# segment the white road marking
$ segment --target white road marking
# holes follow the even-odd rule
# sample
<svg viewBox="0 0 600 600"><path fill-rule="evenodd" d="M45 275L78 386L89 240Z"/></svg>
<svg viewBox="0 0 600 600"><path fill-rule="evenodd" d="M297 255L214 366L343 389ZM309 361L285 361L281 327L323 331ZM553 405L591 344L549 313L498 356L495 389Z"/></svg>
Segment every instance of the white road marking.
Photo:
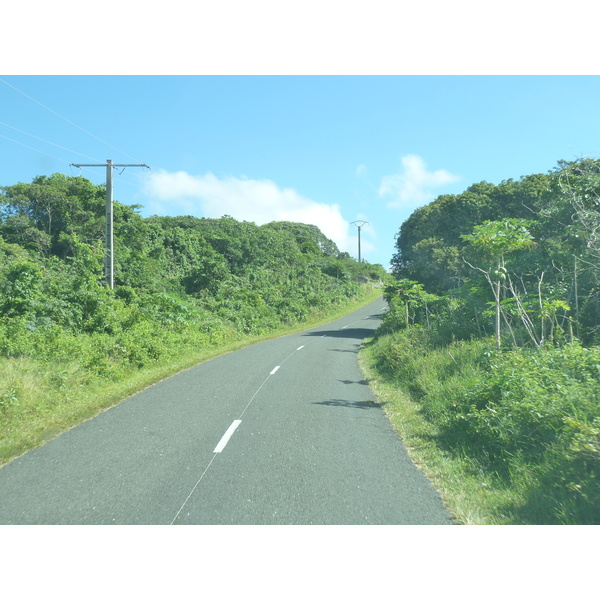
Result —
<svg viewBox="0 0 600 600"><path fill-rule="evenodd" d="M222 452L234 432L240 424L242 420L234 420L215 448L213 452L218 453Z"/></svg>
<svg viewBox="0 0 600 600"><path fill-rule="evenodd" d="M302 345L301 346L296 349L299 350L300 350L306 346Z"/></svg>
<svg viewBox="0 0 600 600"><path fill-rule="evenodd" d="M270 375L273 375L274 374L279 370L280 366L276 366L270 373Z"/></svg>

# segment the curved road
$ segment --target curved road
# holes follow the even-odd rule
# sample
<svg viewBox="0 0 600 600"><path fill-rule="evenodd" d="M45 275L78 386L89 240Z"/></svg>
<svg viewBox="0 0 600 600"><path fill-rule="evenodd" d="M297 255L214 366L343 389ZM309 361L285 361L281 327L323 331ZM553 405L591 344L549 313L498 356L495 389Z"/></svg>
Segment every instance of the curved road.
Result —
<svg viewBox="0 0 600 600"><path fill-rule="evenodd" d="M324 326L263 342L201 364L153 386L19 458L0 469L0 524L452 524L436 491L412 462L363 378L355 358L362 341L376 330L386 303L381 300Z"/></svg>

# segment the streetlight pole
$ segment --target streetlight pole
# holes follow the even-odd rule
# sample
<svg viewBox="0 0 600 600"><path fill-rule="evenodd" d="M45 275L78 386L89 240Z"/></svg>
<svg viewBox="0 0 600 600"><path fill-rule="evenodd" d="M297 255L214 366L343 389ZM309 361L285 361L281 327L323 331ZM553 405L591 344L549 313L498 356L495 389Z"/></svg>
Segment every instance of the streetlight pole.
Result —
<svg viewBox="0 0 600 600"><path fill-rule="evenodd" d="M357 226L358 232L358 261L360 264L361 260L361 230L362 226L369 223L366 221L359 220L351 223Z"/></svg>

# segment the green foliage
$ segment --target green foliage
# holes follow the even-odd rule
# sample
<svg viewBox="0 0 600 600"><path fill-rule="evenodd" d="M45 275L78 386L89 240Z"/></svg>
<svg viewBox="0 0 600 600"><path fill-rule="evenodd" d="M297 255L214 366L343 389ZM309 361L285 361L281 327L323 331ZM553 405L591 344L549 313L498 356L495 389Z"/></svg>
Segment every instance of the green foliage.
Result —
<svg viewBox="0 0 600 600"><path fill-rule="evenodd" d="M403 326L407 329L417 321L426 323L429 329L436 318L445 300L435 295L425 292L423 284L405 279L399 279L392 285L385 287L384 296L388 302L389 310L384 314L381 332L388 332L393 331Z"/></svg>
<svg viewBox="0 0 600 600"><path fill-rule="evenodd" d="M378 373L412 397L437 433L434 441L441 451L468 461L476 475L519 498L497 506L496 521L519 523L600 523L600 348L600 276L600 211L600 160L584 159L570 163L560 162L554 172L506 181L497 186L483 182L456 196L443 196L414 212L400 229L393 265L396 281L385 290L390 307L373 349ZM490 344L495 333L495 350Z"/></svg>
<svg viewBox="0 0 600 600"><path fill-rule="evenodd" d="M561 161L553 172L526 176L517 181L507 180L496 186L485 182L471 186L462 195L438 197L430 204L416 210L401 227L397 239L397 252L392 262L397 279L408 279L424 285L426 291L441 296L466 298L465 290L478 289L477 299L468 300L472 317L478 320L477 330L487 334L487 326L480 328L488 319L489 301L496 306L495 326L498 341L504 344L541 346L548 343L557 344L577 339L586 345L597 343L600 338L598 319L600 312L600 245L595 237L600 228L598 201L600 194L600 160L584 159L572 162ZM489 289L487 293L479 294L486 281Z"/></svg>
<svg viewBox="0 0 600 600"><path fill-rule="evenodd" d="M436 435L432 441L444 452L460 460L469 459L473 474L479 474L499 490L509 490L520 500L496 506L493 518L515 523L577 523L600 524L600 424L600 349L569 344L561 348L533 349L499 353L492 350L492 339L446 343L436 331L414 327L391 334L379 335L371 349L379 375L399 387L419 404L423 417L435 427Z"/></svg>
<svg viewBox="0 0 600 600"><path fill-rule="evenodd" d="M493 260L501 259L507 254L525 248L529 248L534 245L533 237L528 229L532 222L522 219L505 219L496 221L485 220L481 225L474 226L472 234L462 235L461 238L475 248L480 249L489 256Z"/></svg>
<svg viewBox="0 0 600 600"><path fill-rule="evenodd" d="M57 173L50 177L42 176L35 178L31 184L19 183L15 185L1 188L0 211L1 232L7 241L19 244L28 248L63 257L69 254L69 247L60 240L60 233L71 234L77 232L85 242L91 242L99 238L104 229L105 193L104 188L94 185L83 177L70 177Z"/></svg>
<svg viewBox="0 0 600 600"><path fill-rule="evenodd" d="M141 369L182 348L215 346L236 336L265 333L283 325L300 323L313 313L329 310L363 294L365 287L354 279L377 283L386 273L380 265L359 264L348 256L340 254L335 244L313 225L278 221L261 226L227 217L216 220L189 216L141 218L136 207L114 203L115 289L111 290L103 282L105 189L82 178L57 174L2 188L0 196L0 357L31 357L45 361L74 361L93 376L114 377L125 368ZM6 392L5 405L14 394Z"/></svg>

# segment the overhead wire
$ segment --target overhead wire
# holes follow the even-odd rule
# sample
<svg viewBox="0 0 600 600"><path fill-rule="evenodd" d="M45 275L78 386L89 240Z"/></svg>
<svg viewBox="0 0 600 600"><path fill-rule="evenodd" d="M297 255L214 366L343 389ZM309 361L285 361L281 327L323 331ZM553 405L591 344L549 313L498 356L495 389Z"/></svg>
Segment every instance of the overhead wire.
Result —
<svg viewBox="0 0 600 600"><path fill-rule="evenodd" d="M0 137L14 143L18 144L36 152L38 152L45 155L60 161L63 162L67 162L63 159L55 156L43 151L39 150L21 142L0 134Z"/></svg>
<svg viewBox="0 0 600 600"><path fill-rule="evenodd" d="M0 82L13 89L33 102L100 142L122 154L136 160L136 158L83 128L77 124L42 103L13 85L0 78ZM13 130L33 138L61 149L92 160L100 162L104 162L99 159L65 147L30 133L26 132L6 123L0 122L0 124ZM19 141L0 134L2 138L44 155L48 156L61 162L65 162L70 165L73 163L28 145ZM83 169L87 173L98 175L95 170L84 167L79 167L80 175ZM141 187L124 179L120 182L138 189ZM124 169L118 174L123 174Z"/></svg>
<svg viewBox="0 0 600 600"><path fill-rule="evenodd" d="M15 127L0 121L0 125L7 127L22 134L26 135L43 142L54 146L72 153L77 154L84 157L99 161L100 160L96 158L65 147L50 141L44 139L33 134L26 132Z"/></svg>
<svg viewBox="0 0 600 600"><path fill-rule="evenodd" d="M70 163L62 158L44 151L40 150L22 142L11 138L0 133L0 138L2 138L13 143L20 145L28 149L65 163L70 164ZM86 167L80 167L79 169L80 175L82 171L94 176L99 176L98 172ZM121 183L128 185L137 189L139 189L140 186L123 179ZM66 150L72 151L56 144L41 139L36 136L32 136L32 137ZM95 160L99 160L80 153L76 153L91 159ZM15 128L14 127L15 131L21 131ZM4 123L0 123L0 124L4 125ZM121 173L125 170L123 169Z"/></svg>
<svg viewBox="0 0 600 600"><path fill-rule="evenodd" d="M129 154L90 132L85 129L37 100L11 84L0 78L0 81L9 87L13 89L27 98L58 117L97 140L111 148L137 161L138 159Z"/></svg>

